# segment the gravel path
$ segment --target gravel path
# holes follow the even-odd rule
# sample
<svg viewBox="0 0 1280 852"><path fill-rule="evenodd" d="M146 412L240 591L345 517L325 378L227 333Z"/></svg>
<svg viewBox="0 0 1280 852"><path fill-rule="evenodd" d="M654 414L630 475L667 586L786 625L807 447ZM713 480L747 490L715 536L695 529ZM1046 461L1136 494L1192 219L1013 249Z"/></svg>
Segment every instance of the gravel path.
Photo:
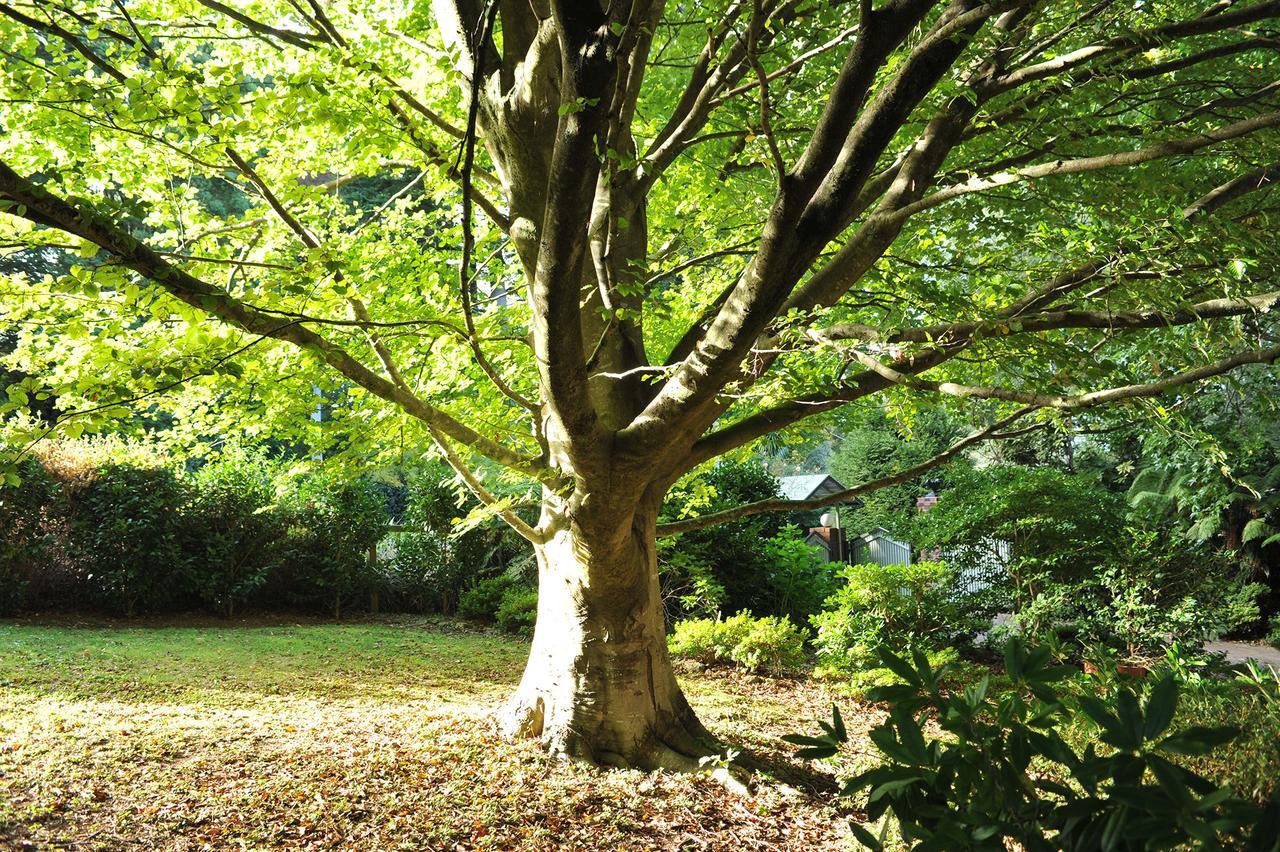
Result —
<svg viewBox="0 0 1280 852"><path fill-rule="evenodd" d="M1225 653L1228 663L1238 663L1252 659L1262 664L1266 664L1275 669L1280 670L1280 651L1267 645L1236 641L1215 641L1205 643L1205 651Z"/></svg>

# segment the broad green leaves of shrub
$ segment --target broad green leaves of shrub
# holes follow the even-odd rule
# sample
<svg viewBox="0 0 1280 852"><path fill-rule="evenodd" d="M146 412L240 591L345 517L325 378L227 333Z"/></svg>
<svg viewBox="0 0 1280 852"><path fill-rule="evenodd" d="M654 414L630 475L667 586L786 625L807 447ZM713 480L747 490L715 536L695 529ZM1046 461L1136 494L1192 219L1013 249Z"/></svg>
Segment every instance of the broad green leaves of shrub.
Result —
<svg viewBox="0 0 1280 852"><path fill-rule="evenodd" d="M958 585L955 571L943 563L926 561L908 565L859 564L843 568L839 576L845 583L825 603L825 611L812 617L811 623L817 630L816 645L820 670L827 673L846 672L877 666L875 649L883 645L937 650L969 635L986 624L981 607Z"/></svg>
<svg viewBox="0 0 1280 852"><path fill-rule="evenodd" d="M870 734L885 762L845 782L843 794L867 793L865 811L872 822L892 813L904 844L915 850L1006 850L1010 842L1028 850L1145 850L1183 847L1276 850L1277 808L1261 809L1172 760L1177 755L1204 755L1237 736L1236 728L1192 727L1170 733L1180 690L1173 676L1157 680L1144 696L1124 686L1109 703L1087 695L1072 701L1062 683L1074 669L1055 664L1047 648L1027 648L1016 638L1007 645L1005 663L1012 688L994 695L989 677L954 693L941 686L947 667L935 671L922 653L914 653L910 661L885 649L880 660L905 682L872 690L868 697L888 703L890 717ZM847 740L838 714L819 736L793 735L785 739L802 747L801 755L819 759L835 755ZM1060 735L1058 729L1083 714L1098 728L1097 740L1076 751ZM882 849L886 838L855 824L854 833L867 848ZM925 728L930 721L945 734L933 739Z"/></svg>
<svg viewBox="0 0 1280 852"><path fill-rule="evenodd" d="M668 648L674 656L694 659L704 663L731 663L752 670L760 668L782 668L799 665L805 661L804 643L807 632L791 623L788 618L772 616L756 618L749 612L742 612L725 619L694 619L676 623Z"/></svg>

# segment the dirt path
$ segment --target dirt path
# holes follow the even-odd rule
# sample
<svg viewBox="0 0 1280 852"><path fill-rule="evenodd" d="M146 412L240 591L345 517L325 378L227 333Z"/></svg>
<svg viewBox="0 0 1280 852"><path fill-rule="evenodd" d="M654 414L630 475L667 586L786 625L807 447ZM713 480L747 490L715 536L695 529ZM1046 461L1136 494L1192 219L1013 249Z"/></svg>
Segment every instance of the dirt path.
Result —
<svg viewBox="0 0 1280 852"><path fill-rule="evenodd" d="M1227 661L1231 663L1241 663L1251 659L1275 669L1280 670L1280 651L1267 645L1236 641L1214 641L1205 644L1205 651L1225 654Z"/></svg>

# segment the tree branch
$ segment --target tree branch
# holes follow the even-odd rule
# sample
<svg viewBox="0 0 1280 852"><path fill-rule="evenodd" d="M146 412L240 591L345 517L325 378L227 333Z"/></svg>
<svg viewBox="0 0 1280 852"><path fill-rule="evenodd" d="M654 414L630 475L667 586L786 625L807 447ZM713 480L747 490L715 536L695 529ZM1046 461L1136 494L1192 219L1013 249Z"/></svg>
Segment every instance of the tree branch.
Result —
<svg viewBox="0 0 1280 852"><path fill-rule="evenodd" d="M953 444L947 449L925 461L897 473L858 485L823 497L804 500L767 499L698 517L662 524L657 527L659 537L677 535L762 513L812 510L851 501L865 494L910 480L947 461L977 443L1007 437L999 432L1017 420L1037 410L1034 406L1023 408L983 429L975 432Z"/></svg>
<svg viewBox="0 0 1280 852"><path fill-rule="evenodd" d="M532 477L554 488L564 484L558 474L544 467L538 459L529 459L478 433L440 409L378 375L331 341L299 324L281 324L278 318L249 306L225 292L168 263L162 256L113 224L111 220L84 201L68 202L17 174L8 164L0 161L0 197L18 204L7 212L88 240L116 257L124 265L152 281L178 299L202 311L249 332L285 341L315 356L364 389L403 408L407 413L505 466Z"/></svg>

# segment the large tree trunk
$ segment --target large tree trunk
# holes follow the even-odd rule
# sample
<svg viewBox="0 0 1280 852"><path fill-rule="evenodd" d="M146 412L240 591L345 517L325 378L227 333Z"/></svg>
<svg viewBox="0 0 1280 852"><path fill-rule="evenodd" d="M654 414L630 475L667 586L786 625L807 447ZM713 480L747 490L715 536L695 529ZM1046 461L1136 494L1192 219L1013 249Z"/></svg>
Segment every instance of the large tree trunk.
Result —
<svg viewBox="0 0 1280 852"><path fill-rule="evenodd" d="M696 769L699 757L716 752L716 743L697 719L675 679L667 649L656 565L655 512L632 518L595 518L588 526L566 518L554 536L537 548L539 571L538 614L530 657L522 681L505 710L503 723L509 734L539 737L548 750L595 763L646 768Z"/></svg>

